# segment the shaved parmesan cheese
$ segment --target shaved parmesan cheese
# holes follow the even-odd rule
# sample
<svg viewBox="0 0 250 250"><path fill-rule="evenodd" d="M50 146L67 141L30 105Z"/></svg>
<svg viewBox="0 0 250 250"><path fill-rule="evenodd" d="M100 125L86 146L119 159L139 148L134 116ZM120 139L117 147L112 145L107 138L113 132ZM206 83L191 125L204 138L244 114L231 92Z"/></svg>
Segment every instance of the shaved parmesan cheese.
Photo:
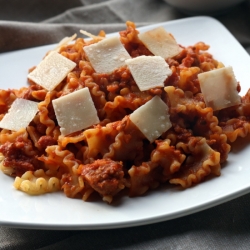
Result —
<svg viewBox="0 0 250 250"><path fill-rule="evenodd" d="M91 38L94 40L103 40L104 38L105 37L97 36L96 36L84 30L80 30L80 34L81 32L82 34Z"/></svg>
<svg viewBox="0 0 250 250"><path fill-rule="evenodd" d="M234 75L233 70L231 66L226 67L206 72L198 74L198 78L200 83L201 90L204 96L205 101L206 105L210 107L214 110L218 110L232 106L237 105L241 103L241 99L237 91L237 82Z"/></svg>
<svg viewBox="0 0 250 250"><path fill-rule="evenodd" d="M17 98L12 104L8 112L3 118L0 122L0 127L4 129L17 131L23 128L26 128L33 119L35 115L38 111L38 103L36 102L30 101L25 99Z"/></svg>
<svg viewBox="0 0 250 250"><path fill-rule="evenodd" d="M88 87L76 91L69 94L53 100L52 102L58 123L60 127L61 134L64 136L79 131L99 122L99 119L92 99Z"/></svg>
<svg viewBox="0 0 250 250"><path fill-rule="evenodd" d="M93 68L94 68L97 73L111 73L116 69L120 67L125 65L125 60L131 58L130 56L122 44L119 38L120 37L113 37L109 38L106 38L99 42L94 44L89 45L84 47L84 50Z"/></svg>
<svg viewBox="0 0 250 250"><path fill-rule="evenodd" d="M165 59L172 57L178 54L181 50L180 46L177 43L173 37L162 27L159 27L152 30L141 33L138 36L139 38L146 47L155 55L163 57Z"/></svg>
<svg viewBox="0 0 250 250"><path fill-rule="evenodd" d="M150 142L152 142L159 137L165 132L172 126L171 122L169 118L168 110L168 106L163 102L159 96L155 96L149 101L148 102L137 109L130 115L130 119L139 129Z"/></svg>
<svg viewBox="0 0 250 250"><path fill-rule="evenodd" d="M75 34L70 37L64 37L58 44L54 50L58 52L61 46L62 47L64 45L66 45L70 43L71 41L75 40L75 39L77 36L77 34Z"/></svg>
<svg viewBox="0 0 250 250"><path fill-rule="evenodd" d="M77 64L73 62L55 51L51 51L32 72L28 74L28 78L49 91L53 90L67 75L76 65Z"/></svg>
<svg viewBox="0 0 250 250"><path fill-rule="evenodd" d="M164 82L172 73L171 68L170 70L169 66L163 58L159 56L141 56L131 59L129 59L125 61L136 83L141 91L144 91L152 88L159 87L164 87Z"/></svg>

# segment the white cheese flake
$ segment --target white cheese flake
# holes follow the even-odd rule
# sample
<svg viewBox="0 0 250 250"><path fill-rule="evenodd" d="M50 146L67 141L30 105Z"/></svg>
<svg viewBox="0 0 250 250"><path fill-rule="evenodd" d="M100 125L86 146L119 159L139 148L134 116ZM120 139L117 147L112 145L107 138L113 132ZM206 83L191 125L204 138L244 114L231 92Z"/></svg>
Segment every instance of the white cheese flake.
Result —
<svg viewBox="0 0 250 250"><path fill-rule="evenodd" d="M52 101L57 120L60 127L61 134L64 136L68 135L86 128L98 123L99 123L99 119L92 99L88 88L86 87L84 88L66 95Z"/></svg>
<svg viewBox="0 0 250 250"><path fill-rule="evenodd" d="M96 41L102 40L106 37L97 36L90 33L84 30L80 30L80 34L81 33L86 36L93 39L94 40L98 40Z"/></svg>
<svg viewBox="0 0 250 250"><path fill-rule="evenodd" d="M165 132L172 126L171 122L169 118L168 107L161 99L159 96L155 96L149 101L148 102L137 109L130 115L130 119L138 128L151 143Z"/></svg>
<svg viewBox="0 0 250 250"><path fill-rule="evenodd" d="M131 58L129 54L124 47L121 42L119 37L109 37L111 38L106 38L97 43L92 44L84 47L84 50L92 66L98 74L99 73L112 73L114 70L119 68L125 65L125 60Z"/></svg>
<svg viewBox="0 0 250 250"><path fill-rule="evenodd" d="M62 46L64 46L68 44L74 40L76 39L77 35L78 34L75 34L70 37L64 37L58 44L54 50L55 51L57 51L58 52Z"/></svg>
<svg viewBox="0 0 250 250"><path fill-rule="evenodd" d="M51 91L56 88L57 85L66 77L69 72L73 70L76 65L76 63L63 56L55 51L51 51L37 66L32 72L28 74L28 78L44 88L49 91Z"/></svg>
<svg viewBox="0 0 250 250"><path fill-rule="evenodd" d="M0 122L0 126L1 128L10 130L17 131L23 128L26 128L33 119L36 114L38 111L38 103L33 101L28 100L19 98L17 98L12 104L8 112L3 118Z"/></svg>
<svg viewBox="0 0 250 250"><path fill-rule="evenodd" d="M203 93L206 105L214 110L221 110L221 109L240 104L241 103L241 99L238 93L237 88L237 81L235 78L233 70L231 66L221 68L198 74L198 78L200 83L201 91Z"/></svg>
<svg viewBox="0 0 250 250"><path fill-rule="evenodd" d="M173 57L180 53L181 49L182 50L173 37L162 27L159 27L152 30L147 31L143 33L138 34L139 38L142 42L154 55L163 57L165 59Z"/></svg>
<svg viewBox="0 0 250 250"><path fill-rule="evenodd" d="M149 90L149 89L157 87L164 87L164 82L172 73L171 68L170 70L169 66L163 58L159 56L140 56L135 58L126 60L126 63L136 83L141 91Z"/></svg>

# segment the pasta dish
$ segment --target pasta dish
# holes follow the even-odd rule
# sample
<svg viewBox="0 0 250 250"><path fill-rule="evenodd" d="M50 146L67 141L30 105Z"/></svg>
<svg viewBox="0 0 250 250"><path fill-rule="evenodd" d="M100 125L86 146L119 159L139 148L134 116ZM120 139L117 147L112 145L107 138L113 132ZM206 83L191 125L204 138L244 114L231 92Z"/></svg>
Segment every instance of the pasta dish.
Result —
<svg viewBox="0 0 250 250"><path fill-rule="evenodd" d="M250 128L249 122L250 106L250 91L243 97L239 96L240 85L233 73L233 68L218 61L208 52L209 46L202 41L186 47L179 45L172 35L160 27L143 33L137 30L134 23L128 21L126 30L113 37L106 37L104 30L96 36L81 31L91 39L71 37L62 40L54 50L47 53L39 65L31 68L27 77L29 85L18 89L0 90L0 147L1 159L0 168L2 172L15 178L14 187L30 195L38 195L62 190L67 197L88 200L93 193L99 194L105 202L111 203L115 196L121 195L139 196L166 183L188 188L201 182L211 176L219 176L222 164L226 162L232 143L239 137L246 137Z"/></svg>

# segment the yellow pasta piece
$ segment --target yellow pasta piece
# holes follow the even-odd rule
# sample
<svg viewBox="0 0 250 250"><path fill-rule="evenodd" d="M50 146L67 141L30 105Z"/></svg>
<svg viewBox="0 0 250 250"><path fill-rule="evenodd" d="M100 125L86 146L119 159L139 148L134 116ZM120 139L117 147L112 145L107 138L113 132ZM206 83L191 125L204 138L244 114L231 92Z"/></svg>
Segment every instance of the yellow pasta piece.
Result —
<svg viewBox="0 0 250 250"><path fill-rule="evenodd" d="M50 177L46 175L44 171L41 169L34 172L30 171L28 171L20 177L16 177L14 182L14 186L15 188L24 192L30 195L38 195L59 191L61 187L60 185L60 181L58 178L54 177Z"/></svg>

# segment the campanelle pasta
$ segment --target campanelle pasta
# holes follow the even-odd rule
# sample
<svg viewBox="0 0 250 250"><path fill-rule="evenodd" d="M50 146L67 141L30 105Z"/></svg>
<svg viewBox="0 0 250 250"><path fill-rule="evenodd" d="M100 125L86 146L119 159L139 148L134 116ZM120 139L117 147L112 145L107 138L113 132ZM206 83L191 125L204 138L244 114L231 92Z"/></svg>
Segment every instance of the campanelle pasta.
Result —
<svg viewBox="0 0 250 250"><path fill-rule="evenodd" d="M56 87L49 91L29 79L29 86L20 89L0 90L0 120L4 118L14 101L18 98L34 101L38 106L38 111L28 126L17 131L1 129L0 134L1 169L3 173L15 177L14 187L32 195L42 194L62 190L67 197L80 197L84 200L88 199L92 193L97 193L108 203L112 202L113 197L126 190L129 196L139 196L151 189L155 189L163 183L170 183L186 188L201 182L209 175L220 176L221 163L226 162L231 143L239 137L244 137L250 132L250 92L240 98L240 102L231 106L215 111L205 104L204 95L201 91L198 75L202 73L216 70L225 67L208 52L209 46L202 42L186 47L176 48L177 54L165 60L171 70L171 76L167 75L162 87L155 87L140 91L127 65L122 65L111 73L96 72L84 50L85 47L105 40L105 32L100 32L99 36L92 36L92 40L73 37L59 44L56 50L59 54L77 64ZM88 88L90 94L100 122L67 135L62 135L52 101L84 88ZM130 116L133 112L152 100L156 95L165 103L171 124L151 142L145 136L141 130L131 121ZM127 29L119 33L119 39L131 58L142 56L155 56L138 37L138 32L133 22L127 22ZM156 132L159 121L151 120ZM238 82L233 91L240 92L240 86ZM169 39L175 39L170 34ZM34 72L35 67L29 71ZM152 72L149 77L154 77Z"/></svg>

